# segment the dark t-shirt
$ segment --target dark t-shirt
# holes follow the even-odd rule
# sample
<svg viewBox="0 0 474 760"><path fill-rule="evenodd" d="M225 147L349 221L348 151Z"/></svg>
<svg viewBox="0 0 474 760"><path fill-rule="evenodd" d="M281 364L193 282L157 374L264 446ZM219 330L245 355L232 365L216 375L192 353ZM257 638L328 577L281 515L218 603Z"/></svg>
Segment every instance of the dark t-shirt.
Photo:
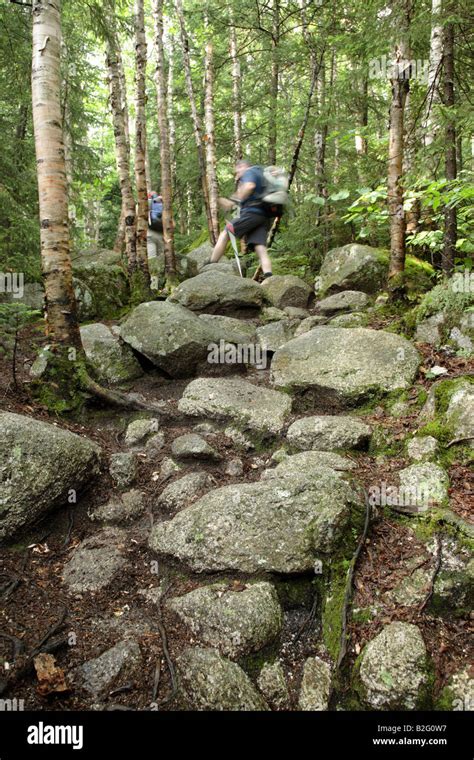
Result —
<svg viewBox="0 0 474 760"><path fill-rule="evenodd" d="M250 182L255 184L255 188L252 194L241 203L241 208L246 210L246 212L258 213L262 215L266 215L266 212L261 203L261 199L263 192L263 175L262 170L258 167L254 166L247 169L239 181L239 183L246 183Z"/></svg>

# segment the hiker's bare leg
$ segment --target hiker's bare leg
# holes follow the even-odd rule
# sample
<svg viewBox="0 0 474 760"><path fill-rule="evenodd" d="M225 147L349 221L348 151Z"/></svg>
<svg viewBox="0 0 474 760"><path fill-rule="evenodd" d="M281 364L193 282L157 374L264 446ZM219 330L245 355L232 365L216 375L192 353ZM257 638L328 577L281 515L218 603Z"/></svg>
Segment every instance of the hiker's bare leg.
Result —
<svg viewBox="0 0 474 760"><path fill-rule="evenodd" d="M255 250L259 258L261 268L264 274L272 273L272 263L270 257L268 256L267 249L265 245L256 245Z"/></svg>
<svg viewBox="0 0 474 760"><path fill-rule="evenodd" d="M221 233L219 237L211 255L210 262L213 263L217 263L224 254L227 246L228 240L228 236L227 231L225 228Z"/></svg>

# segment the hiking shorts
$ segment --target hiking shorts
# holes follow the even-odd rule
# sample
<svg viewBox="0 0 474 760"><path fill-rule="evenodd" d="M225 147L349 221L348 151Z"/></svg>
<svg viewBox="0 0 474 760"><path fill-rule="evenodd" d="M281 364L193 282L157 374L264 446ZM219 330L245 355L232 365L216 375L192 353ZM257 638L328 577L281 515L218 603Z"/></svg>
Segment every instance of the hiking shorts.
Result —
<svg viewBox="0 0 474 760"><path fill-rule="evenodd" d="M240 216L226 225L237 238L245 238L249 250L253 250L256 245L266 245L269 230L273 220L270 218L259 213L248 211L243 209Z"/></svg>

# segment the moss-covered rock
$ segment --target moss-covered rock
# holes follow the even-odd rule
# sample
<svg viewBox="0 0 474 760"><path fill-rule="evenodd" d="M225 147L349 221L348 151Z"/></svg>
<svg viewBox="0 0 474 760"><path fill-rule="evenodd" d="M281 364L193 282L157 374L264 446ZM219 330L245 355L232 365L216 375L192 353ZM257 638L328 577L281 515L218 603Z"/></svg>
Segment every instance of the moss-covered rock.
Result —
<svg viewBox="0 0 474 760"><path fill-rule="evenodd" d="M93 261L86 263L81 260L73 264L73 270L76 281L77 289L91 292L93 299L93 316L98 319L113 319L122 315L130 300L130 289L128 279L124 268L117 264L108 264ZM92 306L87 312L90 319Z"/></svg>

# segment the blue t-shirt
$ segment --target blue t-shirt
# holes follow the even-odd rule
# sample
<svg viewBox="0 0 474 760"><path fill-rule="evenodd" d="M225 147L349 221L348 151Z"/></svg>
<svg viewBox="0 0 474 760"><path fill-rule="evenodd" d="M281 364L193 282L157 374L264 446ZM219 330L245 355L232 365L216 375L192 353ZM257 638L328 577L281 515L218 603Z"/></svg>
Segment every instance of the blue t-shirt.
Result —
<svg viewBox="0 0 474 760"><path fill-rule="evenodd" d="M246 183L250 182L255 184L255 188L251 195L242 202L241 208L253 213L266 214L264 207L261 204L261 199L263 192L263 171L258 167L254 166L247 169L239 181L239 183Z"/></svg>

